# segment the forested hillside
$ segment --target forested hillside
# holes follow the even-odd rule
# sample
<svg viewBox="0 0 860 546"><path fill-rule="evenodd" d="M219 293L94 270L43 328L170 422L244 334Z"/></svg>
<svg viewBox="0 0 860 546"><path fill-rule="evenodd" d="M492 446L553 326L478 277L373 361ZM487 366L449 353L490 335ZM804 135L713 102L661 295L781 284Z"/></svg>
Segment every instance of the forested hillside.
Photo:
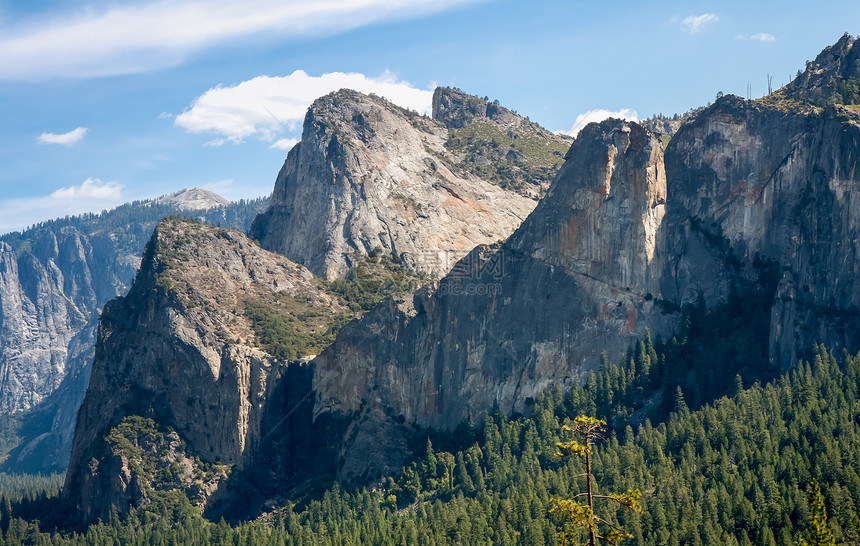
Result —
<svg viewBox="0 0 860 546"><path fill-rule="evenodd" d="M700 347L701 334L655 346L646 339L624 365L608 364L585 385L568 392L550 388L536 401L532 417L507 417L496 412L476 416L451 435L424 437L427 452L397 475L371 488L345 490L322 479L294 495L298 501L267 513L253 522L234 525L206 521L183 495L164 496L127 518L91 526L82 534L51 534L46 531L57 524L57 499L44 499L31 487L22 502L6 503L1 524L5 543L108 544L118 540L123 543L314 544L554 544L559 519L549 513L551 496L569 497L583 490L581 461L556 458L556 443L565 438L560 426L577 415L590 414L609 420L608 441L598 448L592 462L598 491L643 490L641 515L605 507L599 515L620 524L635 537L625 544L793 544L809 528L810 508L807 492L813 479L820 481L830 525L837 542L856 543L860 538L860 477L855 469L860 468L860 355L835 355L819 346L811 360L767 383L757 382L745 388L740 374L731 388L737 391L693 410L677 386L668 417L659 424L648 419L632 426L644 414L660 415L660 404L648 405L655 392L672 387L661 371L691 342ZM20 486L13 486L10 497L21 498ZM43 490L53 493L56 489L48 479Z"/></svg>

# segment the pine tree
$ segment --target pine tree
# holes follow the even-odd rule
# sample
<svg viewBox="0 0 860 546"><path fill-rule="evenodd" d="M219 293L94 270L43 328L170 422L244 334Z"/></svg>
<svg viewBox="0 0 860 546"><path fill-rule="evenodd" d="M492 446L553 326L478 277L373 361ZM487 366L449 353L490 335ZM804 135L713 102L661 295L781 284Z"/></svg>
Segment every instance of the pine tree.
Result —
<svg viewBox="0 0 860 546"><path fill-rule="evenodd" d="M836 546L836 542L827 522L828 517L826 508L821 490L817 480L813 479L810 485L808 496L808 500L811 510L809 518L810 527L805 538L802 538L799 542L799 546Z"/></svg>
<svg viewBox="0 0 860 546"><path fill-rule="evenodd" d="M588 546L596 546L598 539L613 545L624 539L633 537L621 528L596 515L594 511L594 502L598 499L611 500L635 512L641 511L638 500L641 494L639 490L630 490L624 494L597 494L593 485L594 480L591 467L592 446L595 440L603 440L602 431L607 422L586 416L579 416L574 421L574 426L563 425L563 430L574 433L583 439L584 445L575 440L556 443L559 450L556 457L565 457L569 455L583 456L585 460L586 491L575 495L572 499L551 498L552 507L550 512L562 514L565 520L563 530L557 533L558 541L562 546L578 544L581 533L585 532L588 536ZM583 505L576 500L583 497L587 500Z"/></svg>

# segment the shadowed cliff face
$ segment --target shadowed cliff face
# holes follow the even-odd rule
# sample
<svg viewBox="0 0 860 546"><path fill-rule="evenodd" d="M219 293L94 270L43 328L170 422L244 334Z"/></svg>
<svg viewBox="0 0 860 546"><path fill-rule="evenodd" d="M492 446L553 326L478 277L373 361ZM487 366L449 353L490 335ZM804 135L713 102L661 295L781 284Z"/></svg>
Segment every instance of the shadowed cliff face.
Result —
<svg viewBox="0 0 860 546"><path fill-rule="evenodd" d="M256 219L250 234L267 249L278 252L330 280L341 277L364 256L377 253L392 256L412 270L438 278L475 246L506 238L534 208L535 201L499 187L456 167L456 158L444 147L449 132L442 123L401 109L382 99L346 89L316 100L306 115L301 142L291 150L276 182L270 208Z"/></svg>
<svg viewBox="0 0 860 546"><path fill-rule="evenodd" d="M772 361L785 367L794 364L802 352L818 341L832 347L857 347L858 308L860 297L858 249L860 226L860 116L834 106L817 113L794 113L727 96L685 125L672 140L666 153L667 175L673 190L670 213L676 226L685 226L691 234L675 234L672 238L680 243L669 263L684 271L663 284L663 296L687 301L696 290L706 294L709 304L724 296L727 283L714 282L715 276L738 284L754 279L753 263L757 260L775 260L782 269L772 314L770 349ZM694 263L701 252L687 252L696 243L710 253L713 270L709 272Z"/></svg>
<svg viewBox="0 0 860 546"><path fill-rule="evenodd" d="M403 442L403 433L392 418L417 425L453 429L468 412L477 413L497 405L504 412L527 410L526 401L554 382L571 384L596 367L603 351L615 359L649 326L658 333L668 333L672 321L660 313L649 293L657 283L649 267L657 253L666 192L661 147L656 137L638 125L612 120L589 126L570 148L565 165L545 198L521 228L499 247L479 247L458 263L446 278L409 298L391 299L341 331L336 342L314 360L315 417L357 414L341 450L340 478L350 479L395 468L400 460L391 456L390 446ZM365 437L376 438L376 443L361 440ZM387 449L378 450L380 440Z"/></svg>

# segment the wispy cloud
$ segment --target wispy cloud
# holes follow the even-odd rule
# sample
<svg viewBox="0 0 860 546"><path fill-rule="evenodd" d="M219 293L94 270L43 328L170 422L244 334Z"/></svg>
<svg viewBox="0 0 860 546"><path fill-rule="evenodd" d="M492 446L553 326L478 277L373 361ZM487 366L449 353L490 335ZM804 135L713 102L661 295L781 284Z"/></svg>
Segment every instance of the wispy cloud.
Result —
<svg viewBox="0 0 860 546"><path fill-rule="evenodd" d="M710 13L706 13L699 15L691 15L684 18L681 22L681 29L690 34L695 34L702 31L707 26L720 20L716 14Z"/></svg>
<svg viewBox="0 0 860 546"><path fill-rule="evenodd" d="M225 188L232 185L235 181L232 179L224 179L219 181L207 183L201 186L202 188L210 191L214 191Z"/></svg>
<svg viewBox="0 0 860 546"><path fill-rule="evenodd" d="M88 178L79 185L60 188L47 195L38 197L7 199L0 200L0 209L3 213L0 217L0 233L23 229L40 221L47 219L90 212L97 212L123 203L123 186L115 182L106 182L93 178Z"/></svg>
<svg viewBox="0 0 860 546"><path fill-rule="evenodd" d="M71 146L81 141L85 137L89 130L87 127L79 127L66 133L61 134L44 132L36 139L39 144L56 144L66 146Z"/></svg>
<svg viewBox="0 0 860 546"><path fill-rule="evenodd" d="M771 34L762 32L760 33L752 34L745 38L749 38L748 39L765 43L771 43L777 40L775 36ZM744 36L742 35L739 37L744 38Z"/></svg>
<svg viewBox="0 0 860 546"><path fill-rule="evenodd" d="M477 0L322 0L311 2L304 0L247 0L241 3L230 0L138 0L107 7L101 5L62 13L40 14L29 19L6 18L0 21L0 80L37 80L55 78L82 78L144 72L178 65L207 48L252 36L269 36L272 41L333 34L377 22L423 16Z"/></svg>
<svg viewBox="0 0 860 546"><path fill-rule="evenodd" d="M588 124L594 122L598 123L608 118L618 118L630 121L638 121L638 117L637 112L631 109L624 109L613 111L602 109L594 109L577 116L571 128L566 134L573 136L577 136L580 131Z"/></svg>
<svg viewBox="0 0 860 546"><path fill-rule="evenodd" d="M196 99L189 108L175 118L175 125L193 133L209 133L217 137L206 144L216 147L227 142L238 143L251 136L271 143L272 148L287 150L294 145L301 131L301 124L309 105L318 97L343 88L348 88L367 93L375 93L403 107L425 113L431 111L432 91L417 89L407 82L397 80L389 71L378 77L371 77L358 73L328 73L312 77L300 69L284 77L260 76L229 87L218 87L211 89ZM282 136L285 131L289 136Z"/></svg>

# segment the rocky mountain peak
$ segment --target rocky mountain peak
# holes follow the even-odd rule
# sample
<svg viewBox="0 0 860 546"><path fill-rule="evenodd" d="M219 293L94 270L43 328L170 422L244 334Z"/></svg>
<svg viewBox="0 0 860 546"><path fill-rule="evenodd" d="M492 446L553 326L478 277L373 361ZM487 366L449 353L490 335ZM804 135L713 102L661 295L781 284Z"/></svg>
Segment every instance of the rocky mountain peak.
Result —
<svg viewBox="0 0 860 546"><path fill-rule="evenodd" d="M217 194L208 190L197 188L187 188L159 198L155 200L156 203L176 206L178 208L182 210L202 210L225 206L229 205L229 201Z"/></svg>
<svg viewBox="0 0 860 546"><path fill-rule="evenodd" d="M856 39L846 32L836 43L825 48L814 60L807 63L805 71L781 90L785 97L811 103L821 107L830 103L847 104L860 104L860 47L855 47Z"/></svg>
<svg viewBox="0 0 860 546"><path fill-rule="evenodd" d="M592 123L584 128L566 156L566 162L550 190L524 225L509 241L535 257L563 267L569 271L598 278L613 285L643 294L656 290L653 280L657 270L649 267L655 256L666 203L666 178L661 144L656 135L637 123L616 119L607 119L600 123Z"/></svg>
<svg viewBox="0 0 860 546"><path fill-rule="evenodd" d="M277 178L269 210L255 221L250 234L267 249L279 252L329 280L342 277L366 256L386 255L417 273L438 277L475 246L506 238L532 210L536 202L458 168L446 146L447 130L441 123L394 105L384 99L350 90L341 90L314 101L305 118L301 142L291 150Z"/></svg>
<svg viewBox="0 0 860 546"><path fill-rule="evenodd" d="M239 231L216 228L191 220L172 218L160 222L149 242L139 274L127 296L110 301L102 313L88 390L78 415L64 493L84 520L107 517L112 505L126 511L130 504L146 504L153 495L139 483L152 483L158 476L145 474L146 465L134 460L134 451L107 440L119 434L144 451L160 443L128 438L129 419L151 420L165 433L168 445L173 432L184 442L183 451L229 470L242 470L261 437L261 420L272 387L290 360L318 352L335 323L343 320L344 308L321 288L320 281L305 268L259 247ZM199 500L203 506L218 487L219 472L214 483L206 484ZM161 484L167 488L186 487L172 483Z"/></svg>
<svg viewBox="0 0 860 546"><path fill-rule="evenodd" d="M462 128L477 119L489 119L499 123L512 123L522 119L519 115L502 106L496 101L491 102L465 93L457 89L446 87L437 87L434 92L432 103L432 118L441 122L447 127L453 129Z"/></svg>
<svg viewBox="0 0 860 546"><path fill-rule="evenodd" d="M389 416L420 425L452 430L464 416L497 406L502 412L524 412L540 390L556 382L573 383L598 366L601 354L620 355L648 324L656 334L670 333L671 317L663 314L649 293L657 286L659 266L654 265L665 207L666 186L661 145L657 136L635 123L609 120L588 126L573 143L566 162L546 196L519 229L502 245L476 247L441 280L406 298L389 300L342 330L335 341L313 361L316 419L351 416L350 433L341 446L339 477L350 480L366 472L383 472L398 465L396 454L406 442Z"/></svg>

